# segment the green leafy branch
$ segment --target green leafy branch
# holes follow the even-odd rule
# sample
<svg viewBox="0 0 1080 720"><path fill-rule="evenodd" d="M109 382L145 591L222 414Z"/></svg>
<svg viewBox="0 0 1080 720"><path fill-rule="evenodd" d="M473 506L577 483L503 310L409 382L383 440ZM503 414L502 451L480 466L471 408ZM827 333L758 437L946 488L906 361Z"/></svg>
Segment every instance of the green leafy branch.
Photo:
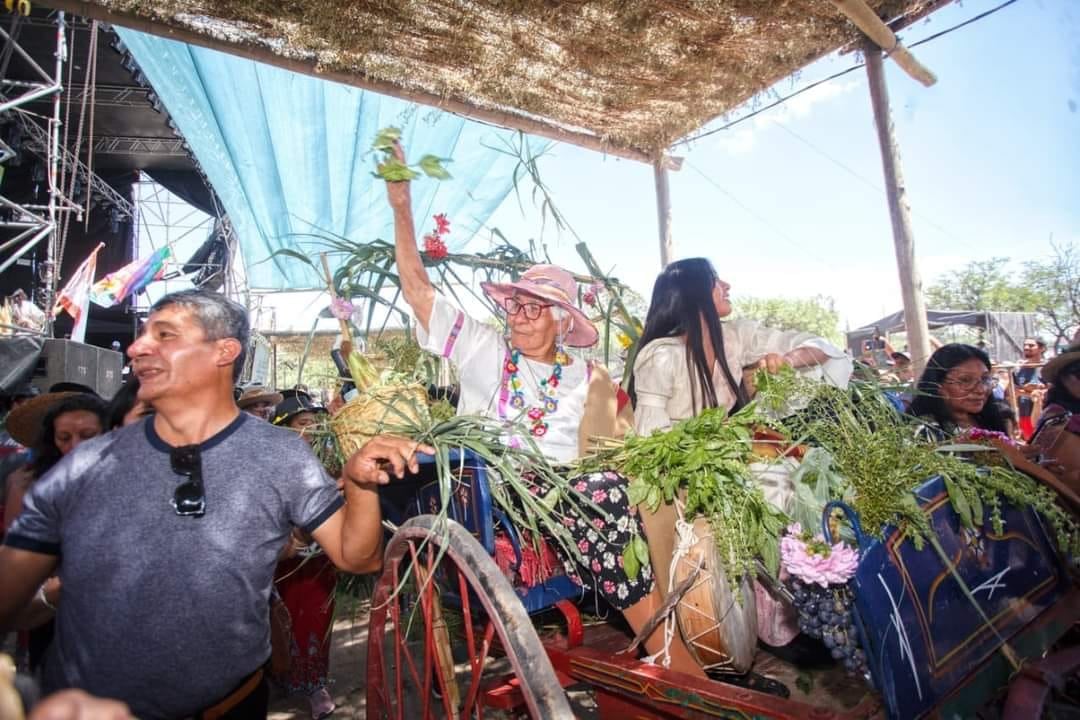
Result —
<svg viewBox="0 0 1080 720"><path fill-rule="evenodd" d="M395 154L395 146L401 139L401 130L395 127L388 127L379 131L372 145L372 150L381 155L373 176L389 182L411 181L423 175L439 180L446 180L452 177L443 165L452 160L429 154L423 155L415 164L409 165L398 159ZM412 168L419 168L418 172Z"/></svg>

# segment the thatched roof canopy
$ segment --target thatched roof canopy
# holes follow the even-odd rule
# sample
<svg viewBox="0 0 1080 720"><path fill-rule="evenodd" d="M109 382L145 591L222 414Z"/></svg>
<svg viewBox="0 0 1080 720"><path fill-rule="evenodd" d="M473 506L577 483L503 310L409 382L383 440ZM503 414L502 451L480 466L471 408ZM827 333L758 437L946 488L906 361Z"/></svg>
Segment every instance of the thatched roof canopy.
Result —
<svg viewBox="0 0 1080 720"><path fill-rule="evenodd" d="M45 0L48 5L131 27L237 53L506 125L631 157L655 158L669 145L816 59L858 39L858 30L827 0L261 0ZM942 0L869 0L869 4L888 23L922 15Z"/></svg>

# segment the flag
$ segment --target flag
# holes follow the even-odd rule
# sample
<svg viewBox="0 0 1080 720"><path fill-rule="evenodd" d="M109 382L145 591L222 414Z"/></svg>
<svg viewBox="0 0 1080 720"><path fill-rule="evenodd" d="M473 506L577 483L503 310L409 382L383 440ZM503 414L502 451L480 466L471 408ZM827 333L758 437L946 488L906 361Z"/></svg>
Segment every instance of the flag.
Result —
<svg viewBox="0 0 1080 720"><path fill-rule="evenodd" d="M164 274L166 260L171 256L170 246L164 246L146 258L138 259L107 275L96 283L90 291L90 298L96 304L103 307L111 307L121 302L130 295L138 293L152 281L160 279Z"/></svg>
<svg viewBox="0 0 1080 720"><path fill-rule="evenodd" d="M76 321L71 336L72 341L84 342L87 321L90 289L94 282L97 255L105 243L100 243L77 269L58 296L52 312L54 318L62 311L66 311Z"/></svg>

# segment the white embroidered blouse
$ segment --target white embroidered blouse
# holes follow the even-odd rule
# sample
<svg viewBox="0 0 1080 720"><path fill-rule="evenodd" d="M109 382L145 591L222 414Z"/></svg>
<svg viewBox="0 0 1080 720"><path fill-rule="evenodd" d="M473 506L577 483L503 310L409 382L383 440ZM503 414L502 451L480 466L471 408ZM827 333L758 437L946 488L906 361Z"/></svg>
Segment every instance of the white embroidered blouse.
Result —
<svg viewBox="0 0 1080 720"><path fill-rule="evenodd" d="M450 360L456 367L461 384L457 415L480 415L494 419L503 418L530 426L527 411L544 403L538 384L551 376L554 366L522 357L519 362L518 378L521 382L525 403L524 408L518 411L509 405L508 375L504 369L510 350L502 332L494 326L477 320L460 310L440 295L436 295L426 333L418 323L417 338L422 348ZM564 367L555 396L558 403L557 410L544 416L549 428L542 437L534 437L540 450L554 462L570 462L578 456L578 434L588 390L588 370L586 361L575 359Z"/></svg>
<svg viewBox="0 0 1080 720"><path fill-rule="evenodd" d="M677 422L695 416L694 396L700 404L703 393L696 378L688 371L686 346L682 338L662 338L650 342L638 353L634 365L635 389L637 399L635 411L635 429L638 434L646 435L658 429L667 429ZM840 387L846 387L852 371L851 359L841 350L822 339L805 332L775 330L751 320L732 320L722 324L726 360L736 383L741 381L743 368L752 365L770 353L783 354L800 347L812 347L821 350L829 359L820 366L800 368L799 372ZM737 398L718 363L714 367L712 377L718 403L729 410L734 406Z"/></svg>

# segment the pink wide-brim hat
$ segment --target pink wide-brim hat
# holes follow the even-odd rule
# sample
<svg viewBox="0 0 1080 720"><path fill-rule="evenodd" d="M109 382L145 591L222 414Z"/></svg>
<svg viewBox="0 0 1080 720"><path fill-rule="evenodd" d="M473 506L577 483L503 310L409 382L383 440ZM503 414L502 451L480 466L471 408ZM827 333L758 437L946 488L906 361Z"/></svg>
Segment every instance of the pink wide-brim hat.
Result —
<svg viewBox="0 0 1080 720"><path fill-rule="evenodd" d="M567 311L573 319L570 328L563 338L564 344L573 347L590 347L598 342L599 334L592 322L575 304L577 293L577 283L569 272L557 266L546 264L539 264L531 267L523 273L519 280L509 283L481 283L481 288L491 299L501 307L505 307L504 301L516 293L530 295L549 302Z"/></svg>

